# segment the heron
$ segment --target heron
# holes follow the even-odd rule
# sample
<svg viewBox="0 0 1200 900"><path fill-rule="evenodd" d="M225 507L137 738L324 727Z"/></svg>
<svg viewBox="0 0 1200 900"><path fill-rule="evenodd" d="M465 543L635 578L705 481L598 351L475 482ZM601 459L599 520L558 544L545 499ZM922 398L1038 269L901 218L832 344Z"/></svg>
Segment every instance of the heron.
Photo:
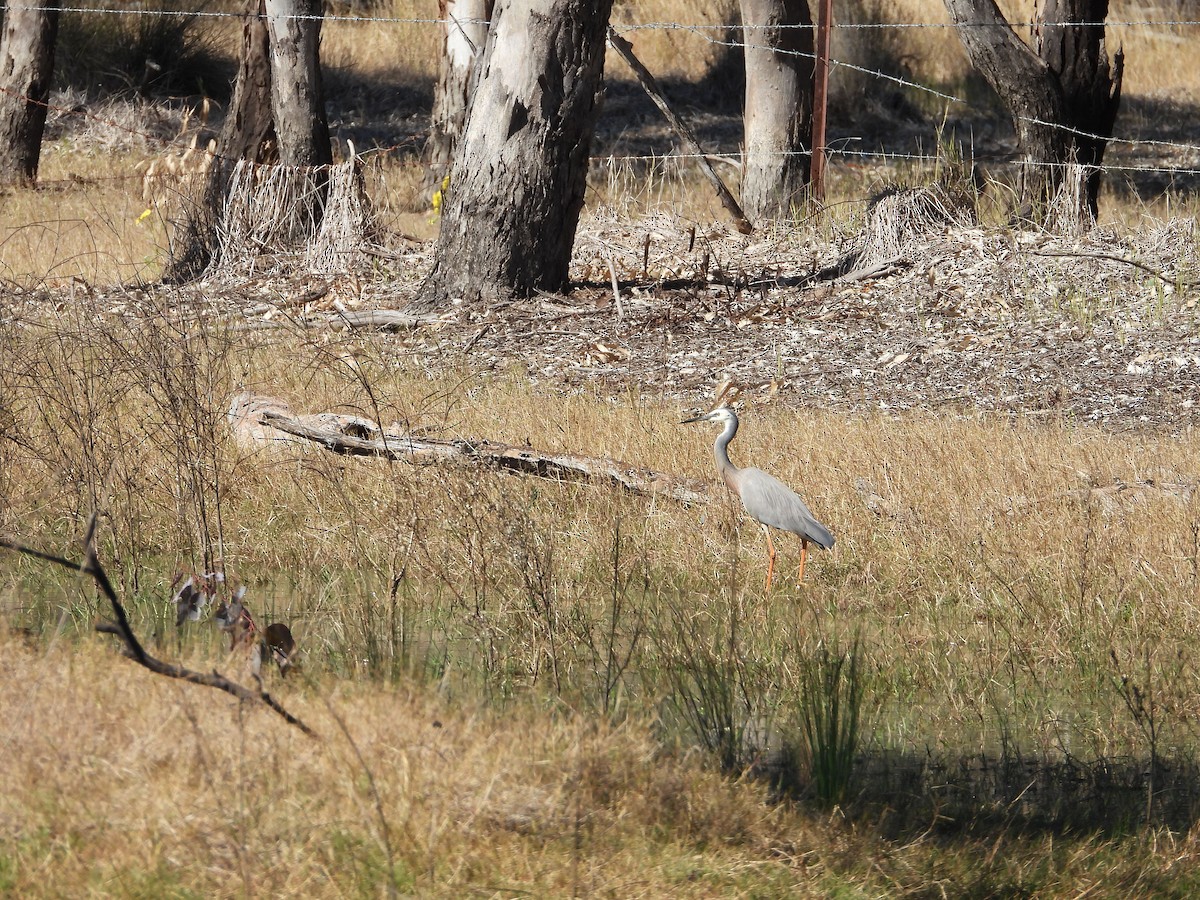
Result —
<svg viewBox="0 0 1200 900"><path fill-rule="evenodd" d="M729 490L739 497L746 512L758 523L766 538L768 558L766 589L770 590L776 554L769 528L773 527L796 534L801 538L799 580L803 580L808 544L812 543L824 549L831 549L836 541L828 529L815 518L803 500L789 487L767 472L754 467L738 468L729 460L728 446L738 432L739 421L734 409L721 405L707 413L683 420L682 424L701 422L714 422L724 426L713 447L717 470Z"/></svg>

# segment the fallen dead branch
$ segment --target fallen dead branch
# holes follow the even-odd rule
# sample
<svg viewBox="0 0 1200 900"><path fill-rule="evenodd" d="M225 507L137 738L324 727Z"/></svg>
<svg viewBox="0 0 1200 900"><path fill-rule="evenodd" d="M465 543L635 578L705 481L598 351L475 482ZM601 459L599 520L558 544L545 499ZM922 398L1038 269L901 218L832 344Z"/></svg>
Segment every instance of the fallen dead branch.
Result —
<svg viewBox="0 0 1200 900"><path fill-rule="evenodd" d="M393 310L370 309L372 310L348 310L339 312L341 318L350 328L374 328L384 330L407 330L442 323L440 316L427 314L414 314Z"/></svg>
<svg viewBox="0 0 1200 900"><path fill-rule="evenodd" d="M1066 258L1095 259L1115 262L1127 265L1147 272L1166 284L1173 285L1178 284L1189 287L1196 286L1199 282L1183 279L1177 276L1173 277L1157 269L1135 260L1115 254L1099 252L1024 250L1027 255L1051 258Z"/></svg>
<svg viewBox="0 0 1200 900"><path fill-rule="evenodd" d="M298 728L310 737L319 738L316 732L288 711L263 688L255 691L225 677L215 670L210 673L195 672L179 665L164 662L149 654L141 644L131 626L123 606L96 555L94 545L96 517L93 513L84 540L84 561L78 563L53 554L46 553L0 536L0 546L80 572L91 576L112 607L115 621L96 623L95 631L117 636L122 642L122 651L126 656L154 673L223 691L243 701L262 703L284 719L289 724Z"/></svg>
<svg viewBox="0 0 1200 900"><path fill-rule="evenodd" d="M707 503L710 499L706 483L635 466L612 458L549 453L487 440L430 440L386 428L359 416L326 413L301 416L294 415L282 400L241 393L232 400L228 415L237 435L256 441L279 439L283 435L314 442L331 451L342 454L380 457L418 464L447 463L469 463L482 464L520 474L557 480L616 485L635 494L666 497L681 503Z"/></svg>

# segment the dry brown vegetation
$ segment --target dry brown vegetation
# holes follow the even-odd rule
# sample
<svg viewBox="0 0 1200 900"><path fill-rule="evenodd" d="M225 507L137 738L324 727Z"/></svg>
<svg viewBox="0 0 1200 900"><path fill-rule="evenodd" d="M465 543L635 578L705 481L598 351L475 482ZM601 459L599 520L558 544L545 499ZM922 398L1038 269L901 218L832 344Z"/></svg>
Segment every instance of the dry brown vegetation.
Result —
<svg viewBox="0 0 1200 900"><path fill-rule="evenodd" d="M224 697L154 680L80 632L104 609L72 579L8 555L3 598L14 633L5 638L5 783L23 786L5 797L7 884L26 895L45 878L97 892L339 893L388 882L424 894L473 888L701 895L732 892L925 891L934 876L959 889L1065 891L1095 882L1116 896L1149 884L1183 890L1191 845L1180 835L1197 803L1191 752L1200 681L1190 642L1197 626L1197 447L1191 435L1123 434L956 416L884 416L752 407L735 451L799 487L840 538L836 551L814 558L803 587L791 575L764 597L759 534L724 502L700 511L580 486L333 457L321 450L240 446L223 423L224 402L239 386L273 390L300 408L353 410L443 436L484 435L550 449L583 449L703 477L708 473L707 437L675 425L680 407L649 398L532 389L521 374L478 373L451 352L437 377L406 365L389 339L232 333L147 310L120 321L76 303L67 314L5 326L4 532L68 553L90 508L105 511L102 553L128 597L138 627L164 655L227 668L215 629L198 625L175 637L167 584L175 567L221 553L229 571L249 585L252 608L292 624L303 648L303 678L273 684L275 695L324 735L320 744ZM700 740L801 786L805 775L787 767L805 658L858 633L869 673L867 752L848 809L867 832L768 801L766 782L722 783L689 748ZM732 687L732 747L682 712L688 695L714 708ZM1005 849L980 873L971 858L999 827ZM1119 834L1136 822L1152 823L1158 846ZM1100 834L1050 844L1062 826ZM794 573L796 547L782 540L786 571ZM1154 707L1129 706L1135 687ZM362 762L333 717L346 722Z"/></svg>
<svg viewBox="0 0 1200 900"><path fill-rule="evenodd" d="M297 677L269 677L269 690L322 736L314 742L260 708L138 670L91 626L108 611L87 582L0 550L0 894L19 896L517 896L1188 896L1196 893L1200 717L1200 447L1194 430L1197 250L1194 228L1139 225L1195 200L1109 193L1099 239L1029 238L1051 252L1112 250L1161 274L1117 262L1090 283L1057 261L1021 262L1022 239L988 221L941 244L937 263L862 283L787 287L860 240L864 198L885 176L839 169L831 210L739 244L686 173L619 163L598 172L575 271L590 281L575 293L398 336L343 329L336 309L400 304L425 269L431 223L413 157L387 158L372 187L389 253L344 276L296 274L286 256L258 259L189 290L158 287L168 212L142 217L141 171L162 144L129 138L114 156L69 136L46 149L43 190L5 193L0 303L0 534L71 557L92 510L101 511L99 551L147 644L161 657L244 676L208 621L175 629L169 584L176 569L221 566L248 586L246 601L261 621L287 621L301 646ZM991 340L1052 330L1080 344L1160 342L1183 361L1150 360L1149 391L1170 397L1176 419L1102 429L1071 415L987 414L971 403L895 414L848 392L804 405L795 350L779 338L830 320L884 369L868 330L879 323L927 332L945 297L958 298L947 318L987 327ZM486 437L548 450L612 456L659 470L711 479L710 434L676 425L684 412L705 404L719 375L751 365L735 462L762 466L798 488L839 541L795 583L796 543L781 536L780 584L764 595L761 535L726 499L696 509L592 486L338 456L299 443L264 447L239 441L224 413L238 390L280 396L299 412L345 411L441 438ZM818 798L799 722L823 659L858 645L863 735L850 788L832 810ZM329 24L324 50L335 66L381 79L428 77L429 27ZM699 78L720 51L689 31L635 32L650 67L679 79ZM713 3L618 4L619 21L715 21ZM918 77L959 82L950 53L919 49ZM1168 67L1137 67L1132 33L1128 90L1151 93ZM693 354L686 381L650 357L651 344ZM630 312L617 319L607 283L614 259ZM927 1L889 16L936 20L942 6ZM1018 266L1037 283L975 284ZM641 238L650 235L655 273L639 278ZM604 343L568 333L605 320ZM180 132L178 108L157 126L169 141ZM1194 96L1192 62L1169 68ZM1066 382L1096 377L1085 353ZM928 173L891 168L885 175L919 184ZM936 33L904 34L918 49ZM896 295L891 319L874 311Z"/></svg>
<svg viewBox="0 0 1200 900"><path fill-rule="evenodd" d="M378 896L387 883L405 895L457 897L469 893L646 897L927 895L932 882L950 891L1072 893L1090 888L1095 896L1130 896L1185 889L1197 852L1192 839L1165 833L1124 841L1015 836L996 842L915 840L881 847L869 824L861 831L769 803L761 787L720 778L697 758L666 751L643 726L614 726L526 711L503 715L437 700L421 689L346 684L303 690L293 701L328 737L319 745L263 716L157 680L131 686L128 666L99 647L32 648L8 635L2 639L0 706L6 712L0 770L7 787L0 797L0 885L11 896Z"/></svg>

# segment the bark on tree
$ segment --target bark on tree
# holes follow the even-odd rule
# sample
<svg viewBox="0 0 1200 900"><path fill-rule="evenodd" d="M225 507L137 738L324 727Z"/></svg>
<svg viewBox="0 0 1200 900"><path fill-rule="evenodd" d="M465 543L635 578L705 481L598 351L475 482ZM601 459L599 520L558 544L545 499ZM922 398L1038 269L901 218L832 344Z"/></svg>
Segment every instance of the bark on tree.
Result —
<svg viewBox="0 0 1200 900"><path fill-rule="evenodd" d="M31 1L26 5L9 3L4 11L3 32L0 38L0 183L30 183L36 180L54 62L54 50L62 1L36 2Z"/></svg>
<svg viewBox="0 0 1200 900"><path fill-rule="evenodd" d="M740 0L745 47L744 164L741 205L752 222L787 215L803 194L809 179L811 158L806 154L811 148L814 33L812 16L807 0Z"/></svg>
<svg viewBox="0 0 1200 900"><path fill-rule="evenodd" d="M322 8L321 0L265 0L271 57L272 110L282 164L290 166L320 166L332 163L331 143L324 104L319 59L319 44Z"/></svg>
<svg viewBox="0 0 1200 900"><path fill-rule="evenodd" d="M482 56L494 5L493 0L439 0L438 16L442 23L442 51L439 64L439 77L435 88L430 135L425 149L428 163L427 184L439 186L450 170L454 153L461 138L467 115L476 62Z"/></svg>
<svg viewBox="0 0 1200 900"><path fill-rule="evenodd" d="M233 168L240 159L260 163L279 162L299 166L328 165L333 159L324 105L319 63L320 0L247 0L238 67L231 103L217 144L216 153L202 195L189 203L172 236L171 259L164 274L164 281L175 283L193 280L203 272L216 252L218 220L226 198ZM311 217L319 217L324 197L317 193Z"/></svg>
<svg viewBox="0 0 1200 900"><path fill-rule="evenodd" d="M171 258L164 273L164 282L184 283L200 276L216 252L218 220L236 161L244 159L259 162L277 161L278 155L271 106L271 73L269 35L265 18L263 0L251 0L243 26L239 63L230 104L201 195L186 206L171 238Z"/></svg>
<svg viewBox="0 0 1200 900"><path fill-rule="evenodd" d="M566 284L573 241L584 199L589 153L603 71L606 29L613 0L502 0L496 6L460 148L455 158L432 271L419 292L417 307L438 308L457 298L470 302L500 297L528 296L539 290L556 291Z"/></svg>
<svg viewBox="0 0 1200 900"><path fill-rule="evenodd" d="M1014 122L1022 159L1020 186L1023 217L1043 218L1063 180L1066 163L1078 163L1088 168L1078 216L1084 221L1094 221L1097 213L1102 159L1119 106L1124 56L1119 49L1110 65L1104 38L1104 24L1109 0L1043 0L1036 37L1037 52L1020 40L993 0L944 0L949 14L960 27L959 35L973 64L1005 103Z"/></svg>
<svg viewBox="0 0 1200 900"><path fill-rule="evenodd" d="M1038 54L1058 80L1064 94L1068 126L1072 128L1070 154L1074 161L1086 167L1085 197L1092 220L1096 218L1101 177L1099 169L1119 110L1124 60L1123 51L1119 48L1111 64L1106 49L1104 23L1108 10L1108 0L1044 0L1037 40Z"/></svg>
<svg viewBox="0 0 1200 900"><path fill-rule="evenodd" d="M239 64L230 105L218 143L218 163L244 159L260 162L278 161L278 152L272 110L272 77L269 34L265 18L265 0L250 0L249 13L243 24Z"/></svg>

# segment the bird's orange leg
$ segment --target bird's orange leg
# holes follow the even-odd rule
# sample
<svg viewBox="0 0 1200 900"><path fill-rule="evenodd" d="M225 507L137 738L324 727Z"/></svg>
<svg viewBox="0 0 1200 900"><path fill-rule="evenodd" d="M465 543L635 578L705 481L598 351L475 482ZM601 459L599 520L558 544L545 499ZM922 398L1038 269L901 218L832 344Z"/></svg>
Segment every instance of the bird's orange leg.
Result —
<svg viewBox="0 0 1200 900"><path fill-rule="evenodd" d="M807 545L808 541L802 538L802 546L801 550L798 580L802 582L804 578L807 550Z"/></svg>
<svg viewBox="0 0 1200 900"><path fill-rule="evenodd" d="M770 533L766 525L760 525L766 538L768 554L768 568L766 578L765 590L769 591L772 581L773 572L775 561L776 553Z"/></svg>

